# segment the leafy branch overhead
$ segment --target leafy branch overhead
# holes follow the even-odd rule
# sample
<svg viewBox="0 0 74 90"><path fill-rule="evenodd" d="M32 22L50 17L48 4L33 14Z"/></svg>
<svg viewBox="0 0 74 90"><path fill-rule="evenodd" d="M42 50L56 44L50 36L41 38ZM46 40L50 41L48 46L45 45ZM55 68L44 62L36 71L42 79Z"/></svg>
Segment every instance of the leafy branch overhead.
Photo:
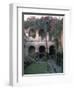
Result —
<svg viewBox="0 0 74 90"><path fill-rule="evenodd" d="M50 35L56 37L59 35L63 27L63 19L54 18L49 16L46 17L36 18L35 17L27 18L26 22L25 20L24 23L24 27L25 29L30 28L35 30L42 29L46 31L44 32L49 32Z"/></svg>

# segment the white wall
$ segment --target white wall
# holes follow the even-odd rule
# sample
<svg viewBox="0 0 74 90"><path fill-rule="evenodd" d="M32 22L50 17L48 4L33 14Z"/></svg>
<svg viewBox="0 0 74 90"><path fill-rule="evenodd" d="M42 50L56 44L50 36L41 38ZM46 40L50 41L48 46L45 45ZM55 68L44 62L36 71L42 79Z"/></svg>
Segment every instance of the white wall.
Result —
<svg viewBox="0 0 74 90"><path fill-rule="evenodd" d="M46 89L49 90L55 90L53 89L62 90L66 89L69 90L73 90L74 88L73 89L74 77L74 68L73 70L74 66L74 46L73 48L74 44L74 39L73 41L74 35L74 28L73 30L74 22L74 4L73 0L0 0L0 90L5 89L3 90L8 89L6 90L15 89L32 90L37 90L35 89L40 90L40 89L44 90ZM42 7L46 6L49 7L50 5L57 6L64 6L64 7L66 6L72 8L71 23L71 27L70 32L71 30L70 36L71 42L70 46L71 46L69 50L70 50L70 61L71 59L70 65L72 65L71 68L72 66L70 73L72 74L70 78L71 78L71 82L69 83L58 83L60 84L56 83L57 84L46 83L45 85L41 85L43 84L33 86L27 85L26 86L21 88L20 86L19 88L17 87L11 88L13 87L9 86L9 4L12 3L16 3L14 2L19 3L26 3L24 4L30 6L30 5Z"/></svg>

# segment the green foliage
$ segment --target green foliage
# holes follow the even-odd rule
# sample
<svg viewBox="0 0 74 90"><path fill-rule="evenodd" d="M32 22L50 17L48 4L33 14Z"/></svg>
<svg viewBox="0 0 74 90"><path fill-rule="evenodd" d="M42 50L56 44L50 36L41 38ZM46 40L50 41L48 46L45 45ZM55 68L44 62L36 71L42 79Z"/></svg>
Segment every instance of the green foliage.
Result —
<svg viewBox="0 0 74 90"><path fill-rule="evenodd" d="M40 29L42 29L46 31L44 32L49 32L49 34L52 38L52 36L56 38L59 36L61 31L63 27L63 18L62 20L56 19L58 18L54 19L50 17L43 17L39 19L37 18L24 21L24 27L25 29L30 27L30 28L35 30Z"/></svg>
<svg viewBox="0 0 74 90"><path fill-rule="evenodd" d="M28 20L24 21L24 28L29 28L29 27L33 29L42 29L47 30L47 29L49 25L48 26L49 22L49 17L47 17L47 19L44 18L32 20Z"/></svg>
<svg viewBox="0 0 74 90"><path fill-rule="evenodd" d="M24 74L34 74L43 73L47 73L47 63L34 63L30 64L27 68L24 69Z"/></svg>
<svg viewBox="0 0 74 90"><path fill-rule="evenodd" d="M56 24L55 30L52 32L53 36L56 38L60 36L62 29L62 22L63 24L62 20L58 20Z"/></svg>

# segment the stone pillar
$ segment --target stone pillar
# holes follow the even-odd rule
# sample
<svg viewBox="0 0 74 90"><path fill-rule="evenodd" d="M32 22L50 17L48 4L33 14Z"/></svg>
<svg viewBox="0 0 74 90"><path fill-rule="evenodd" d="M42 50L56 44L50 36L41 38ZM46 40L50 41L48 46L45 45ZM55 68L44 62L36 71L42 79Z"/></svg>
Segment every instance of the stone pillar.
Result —
<svg viewBox="0 0 74 90"><path fill-rule="evenodd" d="M36 35L35 42L36 52L38 52L38 48L39 40L39 34L37 29L36 31Z"/></svg>
<svg viewBox="0 0 74 90"><path fill-rule="evenodd" d="M47 41L49 41L49 33L47 31Z"/></svg>
<svg viewBox="0 0 74 90"><path fill-rule="evenodd" d="M36 39L35 37L36 41L39 41L39 34L37 29L36 31Z"/></svg>

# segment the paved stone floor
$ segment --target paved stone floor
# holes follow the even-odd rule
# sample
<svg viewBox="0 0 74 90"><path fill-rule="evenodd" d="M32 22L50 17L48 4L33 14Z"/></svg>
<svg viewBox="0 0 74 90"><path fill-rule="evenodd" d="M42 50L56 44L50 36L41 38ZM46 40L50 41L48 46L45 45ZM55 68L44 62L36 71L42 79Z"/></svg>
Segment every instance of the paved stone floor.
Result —
<svg viewBox="0 0 74 90"><path fill-rule="evenodd" d="M61 73L62 72L62 68L56 64L54 60L53 59L49 59L51 60L48 60L48 69L50 73ZM50 67L50 71L49 69Z"/></svg>

